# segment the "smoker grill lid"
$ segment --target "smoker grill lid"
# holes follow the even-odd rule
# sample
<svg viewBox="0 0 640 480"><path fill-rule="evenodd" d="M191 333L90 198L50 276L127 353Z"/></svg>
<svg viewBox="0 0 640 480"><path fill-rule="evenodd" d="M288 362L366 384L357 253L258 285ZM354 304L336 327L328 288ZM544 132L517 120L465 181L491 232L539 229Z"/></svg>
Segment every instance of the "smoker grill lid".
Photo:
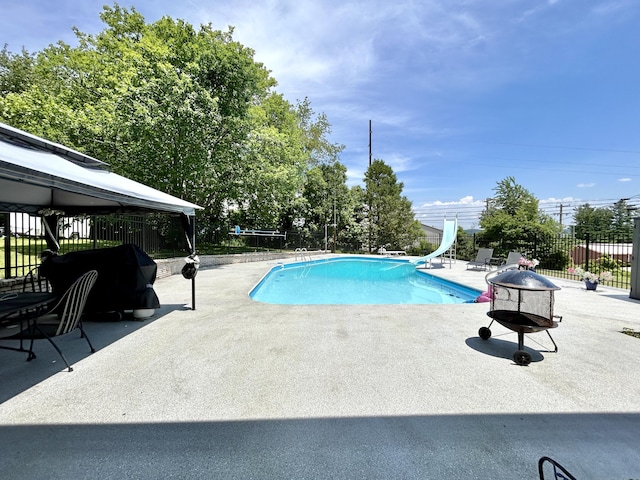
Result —
<svg viewBox="0 0 640 480"><path fill-rule="evenodd" d="M530 270L508 270L488 280L489 283L509 288L513 288L527 290L538 290L543 291L560 290L560 288L555 285L546 278Z"/></svg>

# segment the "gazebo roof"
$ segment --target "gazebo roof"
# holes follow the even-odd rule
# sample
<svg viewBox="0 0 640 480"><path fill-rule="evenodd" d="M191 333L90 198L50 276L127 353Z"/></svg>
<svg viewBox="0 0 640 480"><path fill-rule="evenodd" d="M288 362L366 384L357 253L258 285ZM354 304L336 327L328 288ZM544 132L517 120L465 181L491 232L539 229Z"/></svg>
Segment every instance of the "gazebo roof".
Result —
<svg viewBox="0 0 640 480"><path fill-rule="evenodd" d="M191 217L201 207L109 171L107 164L84 154L4 124L0 122L0 211L20 211L34 214L44 209L58 210L68 215L81 214L152 212L181 213Z"/></svg>

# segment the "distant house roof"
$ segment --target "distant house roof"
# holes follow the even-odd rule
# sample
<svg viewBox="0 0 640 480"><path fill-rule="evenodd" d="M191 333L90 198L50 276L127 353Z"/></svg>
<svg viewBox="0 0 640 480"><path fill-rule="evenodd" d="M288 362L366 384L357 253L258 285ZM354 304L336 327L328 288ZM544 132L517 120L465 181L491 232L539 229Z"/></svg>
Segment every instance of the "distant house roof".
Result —
<svg viewBox="0 0 640 480"><path fill-rule="evenodd" d="M630 262L633 254L633 243L593 243L588 246L590 260L595 260L605 255L617 260L625 262ZM578 244L571 250L570 255L574 263L578 264L586 262L586 256L587 244Z"/></svg>
<svg viewBox="0 0 640 480"><path fill-rule="evenodd" d="M429 234L434 235L442 235L443 231L443 230L438 228L421 223L421 226L424 232L429 235Z"/></svg>

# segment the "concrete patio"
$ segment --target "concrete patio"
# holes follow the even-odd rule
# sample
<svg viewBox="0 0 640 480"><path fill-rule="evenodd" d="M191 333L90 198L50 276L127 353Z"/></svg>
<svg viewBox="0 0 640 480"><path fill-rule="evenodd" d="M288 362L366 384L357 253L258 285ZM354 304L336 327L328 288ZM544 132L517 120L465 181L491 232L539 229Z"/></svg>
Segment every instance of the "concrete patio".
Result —
<svg viewBox="0 0 640 480"><path fill-rule="evenodd" d="M196 311L190 310L192 284L178 275L158 280L154 286L163 305L150 320L85 324L97 352L90 355L85 341L74 334L58 341L74 368L70 374L47 341L36 344L37 360L25 362L26 354L0 350L0 477L9 479L58 478L141 478L436 479L538 479L537 462L542 455L554 458L579 479L629 480L640 476L640 339L620 333L625 327L640 331L640 302L628 298L628 291L600 286L597 292L587 292L581 282L553 279L563 289L556 293L555 311L564 320L552 334L559 348L558 354L545 352L551 345L545 332L529 335L524 343L534 359L528 367L516 366L511 358L517 346L516 334L494 323L489 341L478 339L478 328L488 325L488 304L340 306L294 306L259 304L246 295L276 260L205 268L198 273ZM484 290L484 271L468 270L460 260L450 269L436 264L431 273Z"/></svg>

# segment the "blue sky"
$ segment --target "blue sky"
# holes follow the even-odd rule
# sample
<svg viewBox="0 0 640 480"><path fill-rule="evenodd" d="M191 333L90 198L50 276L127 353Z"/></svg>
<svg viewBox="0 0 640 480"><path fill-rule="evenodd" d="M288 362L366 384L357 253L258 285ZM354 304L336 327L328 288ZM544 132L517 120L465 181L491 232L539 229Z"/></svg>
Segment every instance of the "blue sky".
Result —
<svg viewBox="0 0 640 480"><path fill-rule="evenodd" d="M350 185L360 183L369 161L369 124L372 120L372 158L381 159L393 167L421 222L437 226L456 215L463 227L477 226L477 216L499 181L510 175L539 199L543 208L567 225L575 206L588 202L595 206L606 206L619 199L639 195L629 202L640 206L640 32L640 1L628 0L353 0L234 0L220 1L140 0L119 5L127 8L134 6L150 24L165 15L199 26L205 22L224 30L232 24L235 39L255 50L255 59L264 63L279 84L276 90L293 102L308 96L316 113L324 112L332 126L331 141L346 145L340 160L347 165ZM33 53L59 40L74 44L73 26L86 33L95 33L105 28L98 18L105 0L56 0L54 9L48 0L23 0L4 4L0 24L0 42L16 53L23 47Z"/></svg>

